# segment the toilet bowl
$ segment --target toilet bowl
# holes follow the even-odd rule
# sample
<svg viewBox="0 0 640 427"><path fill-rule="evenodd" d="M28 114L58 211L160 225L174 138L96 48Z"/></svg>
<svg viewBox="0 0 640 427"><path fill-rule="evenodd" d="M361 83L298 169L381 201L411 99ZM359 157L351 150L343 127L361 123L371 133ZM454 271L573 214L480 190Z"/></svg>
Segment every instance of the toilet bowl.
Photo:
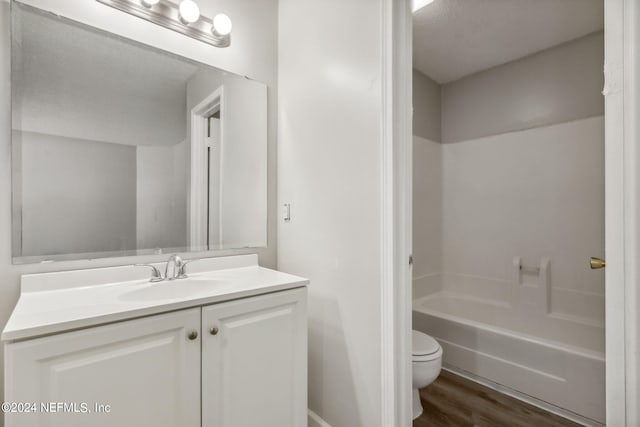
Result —
<svg viewBox="0 0 640 427"><path fill-rule="evenodd" d="M436 340L428 335L418 331L412 330L412 375L413 397L413 419L417 418L422 414L423 410L419 394L419 389L425 387L433 382L438 376L441 370L443 350Z"/></svg>

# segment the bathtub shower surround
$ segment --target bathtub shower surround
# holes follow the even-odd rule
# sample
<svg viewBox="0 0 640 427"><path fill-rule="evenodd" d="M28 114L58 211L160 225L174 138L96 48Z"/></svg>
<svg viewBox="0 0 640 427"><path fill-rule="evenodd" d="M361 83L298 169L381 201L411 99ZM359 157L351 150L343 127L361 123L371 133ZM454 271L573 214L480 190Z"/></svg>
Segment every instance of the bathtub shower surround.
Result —
<svg viewBox="0 0 640 427"><path fill-rule="evenodd" d="M589 254L599 254L603 245L603 118L596 117L546 127L442 145L442 264L423 270L415 282L414 327L435 337L443 346L445 364L474 374L592 420L604 423L604 282L602 272L589 270Z"/></svg>
<svg viewBox="0 0 640 427"><path fill-rule="evenodd" d="M486 379L553 406L563 415L573 417L567 411L576 414L585 421L594 420L593 424L604 423L605 415L605 359L603 350L585 346L604 334L601 327L577 323L559 318L550 318L544 323L547 330L571 339L568 344L546 336L535 336L517 329L512 325L526 323L513 308L499 305L488 299L484 300L453 294L439 293L414 301L413 327L434 336L443 348L445 365Z"/></svg>
<svg viewBox="0 0 640 427"><path fill-rule="evenodd" d="M604 272L591 270L588 263L589 257L601 255L604 244L604 204L603 117L593 117L572 122L449 144L441 144L414 136L414 299L442 290L498 300L503 300L507 294L504 290L514 279L516 272L525 283L533 277L527 272L513 269L514 257L520 257L524 266L538 266L543 257L550 260L550 275L546 302L552 315L604 327Z"/></svg>
<svg viewBox="0 0 640 427"><path fill-rule="evenodd" d="M413 299L418 298L441 288L442 255L442 239L443 235L442 224L442 153L443 145L438 142L414 135L413 140L413 207L412 211L413 221L412 233L413 237Z"/></svg>
<svg viewBox="0 0 640 427"><path fill-rule="evenodd" d="M552 311L550 279L553 273L549 258L542 259L537 267L523 265L521 257L513 257L511 280L498 280L468 275L446 273L437 276L440 289L414 300L413 327L434 336L443 347L446 366L473 374L589 419L604 423L604 377L605 373L604 340L604 323Z"/></svg>
<svg viewBox="0 0 640 427"><path fill-rule="evenodd" d="M537 267L523 265L521 257L513 257L511 280L497 280L475 276L449 273L430 275L431 281L436 290L413 301L413 328L434 336L443 347L445 366L481 377L553 406L562 414L582 422L592 420L603 423L605 414L605 385L604 322L553 311L551 279L553 272L549 259L544 257ZM602 302L594 298L591 302L593 311L602 310Z"/></svg>
<svg viewBox="0 0 640 427"><path fill-rule="evenodd" d="M514 282L513 257L520 257L524 266L538 266L544 257L550 261L549 313L582 322L602 326L604 322L604 272L590 270L588 257L601 255L604 247L604 124L602 116L577 121L476 139L442 146L443 194L442 221L442 279L455 292L472 292L495 299L496 294L487 294L495 282ZM455 288L468 281L467 276L475 277L465 289ZM521 280L528 281L530 275L523 273Z"/></svg>
<svg viewBox="0 0 640 427"><path fill-rule="evenodd" d="M421 80L414 88L414 96L441 101L441 142L429 140L436 130L414 126L414 234L413 327L438 339L444 350L444 365L501 385L578 421L596 425L605 421L605 390L604 271L589 268L589 257L604 257L604 127L602 91L603 33L597 32L586 36L440 86L440 94ZM421 108L417 118L424 124L433 123L433 109ZM413 105L430 105L427 99Z"/></svg>
<svg viewBox="0 0 640 427"><path fill-rule="evenodd" d="M602 272L589 270L589 255L600 251L603 246L603 118L596 117L561 124L439 146L442 154L442 194L429 194L422 209L433 208L441 200L442 214L441 264L425 262L418 256L414 284L414 327L438 339L444 348L444 364L458 368L596 421L604 422L604 281ZM437 244L416 241L417 254L437 251ZM424 223L415 230L430 229Z"/></svg>

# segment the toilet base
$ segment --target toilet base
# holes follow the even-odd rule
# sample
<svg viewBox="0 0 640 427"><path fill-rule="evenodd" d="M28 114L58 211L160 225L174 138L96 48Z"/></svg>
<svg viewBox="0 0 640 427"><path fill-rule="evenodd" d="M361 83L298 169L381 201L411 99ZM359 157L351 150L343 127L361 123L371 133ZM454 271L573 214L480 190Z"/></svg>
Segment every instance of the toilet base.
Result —
<svg viewBox="0 0 640 427"><path fill-rule="evenodd" d="M418 389L413 389L413 418L414 420L420 416L423 412L423 409L420 398L419 391Z"/></svg>

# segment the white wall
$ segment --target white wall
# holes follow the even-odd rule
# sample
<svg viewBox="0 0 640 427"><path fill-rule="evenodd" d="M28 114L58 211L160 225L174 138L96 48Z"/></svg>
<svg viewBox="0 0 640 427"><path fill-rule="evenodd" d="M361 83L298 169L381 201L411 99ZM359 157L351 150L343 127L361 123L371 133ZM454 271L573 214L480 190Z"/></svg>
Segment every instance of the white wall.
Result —
<svg viewBox="0 0 640 427"><path fill-rule="evenodd" d="M440 274L442 270L442 154L443 148L442 144L414 135L413 140L413 268L413 298L415 299L440 289Z"/></svg>
<svg viewBox="0 0 640 427"><path fill-rule="evenodd" d="M16 149L21 151L21 174L20 211L22 225L21 242L21 252L14 256L55 255L59 254L114 251L135 249L136 220L136 147L27 132L13 131Z"/></svg>
<svg viewBox="0 0 640 427"><path fill-rule="evenodd" d="M349 1L337 0L317 1L279 0L279 51L278 204L291 203L291 222L278 222L278 269L310 278L309 297L309 407L333 427L352 426L381 427L381 197L381 181L382 59L381 55L382 5L380 1L362 0Z"/></svg>
<svg viewBox="0 0 640 427"><path fill-rule="evenodd" d="M234 29L231 48L217 49L93 1L73 0L62 2L55 0L32 0L28 3L39 5L90 24L101 27L157 47L162 48L241 75L248 75L269 85L269 170L268 174L269 222L269 245L267 249L258 251L261 265L275 267L275 145L276 127L277 59L277 0L254 0L250 2L240 2L236 0L221 0L201 3L202 13L212 16L219 11L224 11L233 19ZM0 324L4 324L13 309L19 293L19 278L21 274L48 271L54 271L165 260L166 256L149 256L15 266L11 264L11 224L10 87L10 68L9 1L1 0L0 6L0 109ZM228 253L245 253L248 251L229 251ZM204 254L192 254L196 258Z"/></svg>
<svg viewBox="0 0 640 427"><path fill-rule="evenodd" d="M412 297L415 299L441 289L442 255L442 161L441 128L442 115L441 110L441 86L418 70L412 69L413 136L412 217L412 231L413 235L412 246L413 263L412 270Z"/></svg>
<svg viewBox="0 0 640 427"><path fill-rule="evenodd" d="M221 192L220 196L221 214L221 242L223 247L265 246L267 242L267 225L266 221L267 203L266 183L267 173L267 150L265 134L267 130L267 89L262 83L249 80L229 79L224 84L224 97L221 115L222 148L221 157Z"/></svg>
<svg viewBox="0 0 640 427"><path fill-rule="evenodd" d="M137 249L168 248L182 248L187 247L187 216L188 162L187 143L183 142L172 146L136 146L137 177L136 182L137 189L136 230Z"/></svg>
<svg viewBox="0 0 640 427"><path fill-rule="evenodd" d="M413 135L416 136L438 142L442 141L441 140L441 86L427 76L413 68L412 77L412 82L413 128Z"/></svg>

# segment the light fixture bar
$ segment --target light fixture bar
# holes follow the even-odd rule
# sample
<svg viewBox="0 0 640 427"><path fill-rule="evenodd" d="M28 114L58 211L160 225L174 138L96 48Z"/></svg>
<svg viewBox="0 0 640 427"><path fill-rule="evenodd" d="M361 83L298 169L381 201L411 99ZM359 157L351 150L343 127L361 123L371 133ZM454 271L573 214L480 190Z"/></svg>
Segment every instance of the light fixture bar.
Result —
<svg viewBox="0 0 640 427"><path fill-rule="evenodd" d="M189 24L182 23L178 6L166 0L161 0L156 4L150 7L145 5L142 0L95 0L101 3L107 5L130 14L179 33L216 47L228 47L230 44L230 34L222 35L213 34L213 23L211 19L201 16L196 22Z"/></svg>

